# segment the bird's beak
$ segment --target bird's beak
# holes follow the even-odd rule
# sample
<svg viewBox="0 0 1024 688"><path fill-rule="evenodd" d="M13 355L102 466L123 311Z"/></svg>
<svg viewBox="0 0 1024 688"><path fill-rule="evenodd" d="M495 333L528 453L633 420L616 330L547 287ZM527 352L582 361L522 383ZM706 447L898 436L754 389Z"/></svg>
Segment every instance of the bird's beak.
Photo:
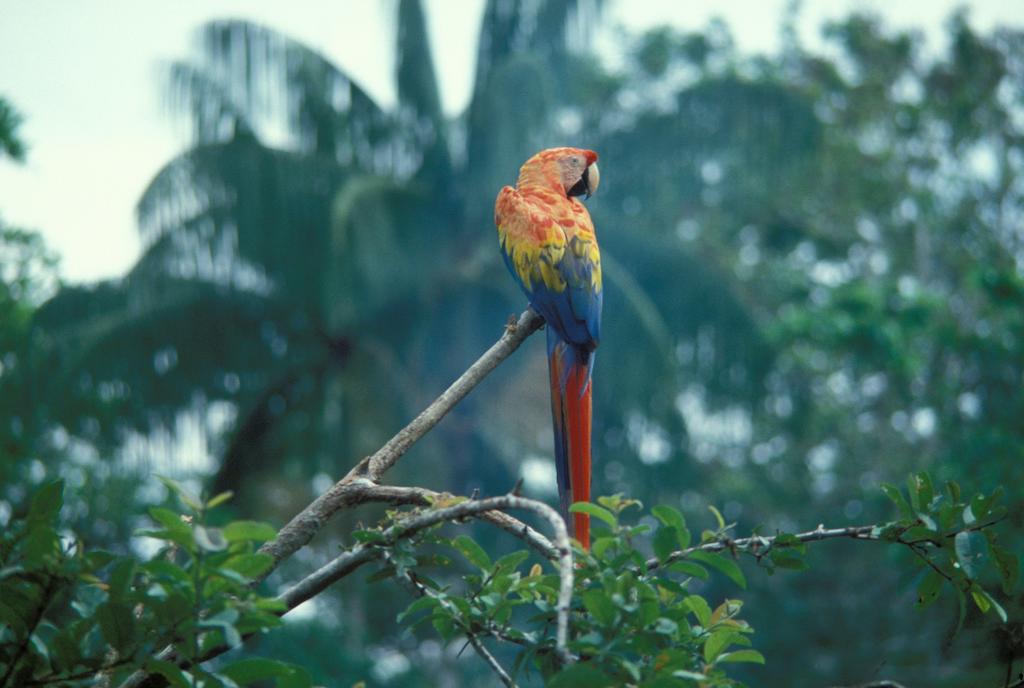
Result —
<svg viewBox="0 0 1024 688"><path fill-rule="evenodd" d="M586 187L586 198L588 198L597 191L600 179L600 172L596 160L584 170L583 177Z"/></svg>
<svg viewBox="0 0 1024 688"><path fill-rule="evenodd" d="M596 161L585 168L580 178L572 188L567 193L568 197L579 196L583 196L586 200L596 191L599 183L600 176Z"/></svg>

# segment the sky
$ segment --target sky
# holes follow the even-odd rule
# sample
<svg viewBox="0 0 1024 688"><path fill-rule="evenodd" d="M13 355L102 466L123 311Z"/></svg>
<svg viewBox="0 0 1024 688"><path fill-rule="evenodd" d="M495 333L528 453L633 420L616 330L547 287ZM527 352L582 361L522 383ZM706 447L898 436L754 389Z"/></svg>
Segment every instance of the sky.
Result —
<svg viewBox="0 0 1024 688"><path fill-rule="evenodd" d="M394 103L393 69L395 0L294 0L290 2L263 0L93 0L0 0L0 91L26 118L20 132L30 151L24 166L0 159L0 215L6 223L38 230L61 257L61 275L71 283L123 276L141 252L133 205L161 166L188 146L187 123L167 112L161 93L165 65L193 55L196 29L209 19L242 18L264 23L324 53L386 107ZM779 22L790 0L672 1L608 0L603 31L593 38L603 59L616 64L619 30L640 31L664 23L685 30L701 29L715 15L726 19L742 51L771 52L779 46ZM445 111L459 114L468 103L475 64L476 37L485 0L424 0ZM929 53L943 50L942 30L948 15L962 3L955 0L804 0L797 28L806 46L820 45L820 25L856 9L874 11L894 28L917 28L925 34ZM972 25L985 32L999 24L1024 25L1024 3L1017 0L976 0L968 5Z"/></svg>

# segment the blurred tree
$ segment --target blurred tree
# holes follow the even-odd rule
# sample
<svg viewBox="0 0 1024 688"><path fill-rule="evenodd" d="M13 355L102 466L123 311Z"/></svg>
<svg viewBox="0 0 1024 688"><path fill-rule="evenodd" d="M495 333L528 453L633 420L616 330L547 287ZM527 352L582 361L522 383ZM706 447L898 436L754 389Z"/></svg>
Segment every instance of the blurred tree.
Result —
<svg viewBox="0 0 1024 688"><path fill-rule="evenodd" d="M1024 94L1019 86L1024 34L1005 29L983 38L958 14L950 20L950 52L936 63L921 59L919 35L889 33L874 19L858 15L829 27L825 35L839 53L832 59L808 53L792 40L775 60L739 57L720 25L694 36L655 31L642 39L630 70L648 76L628 83L636 118L610 135L600 149L605 156L628 156L656 174L609 188L600 227L631 225L660 230L699 262L698 272L715 274L713 294L728 290L755 327L755 346L774 353L765 375L701 330L681 339L678 350L691 382L677 401L691 433L689 445L700 476L692 493L683 492L683 505L724 500L727 515L745 525L784 529L828 511L856 520L876 518L879 504L868 495L880 480L896 481L909 470L928 468L973 487L990 480L1016 492L1011 517L1019 534L1024 517L1019 505L1024 434L1021 264L1021 122ZM765 594L751 597L756 627L784 617L792 630L773 635L768 656L786 655L792 663L768 665L756 682L806 686L867 680L881 661L888 676L931 685L976 685L1001 679L996 665L1024 655L1014 627L990 627L950 644L955 612L911 632L890 605L865 605L865 590L886 597L907 585L881 559L848 560L837 578L759 581ZM682 490L665 472L658 491L626 480L627 493L667 500ZM747 403L712 371L720 361L729 380L750 383L763 395ZM685 291L694 271L676 258L676 284ZM643 282L672 269L633 269Z"/></svg>
<svg viewBox="0 0 1024 688"><path fill-rule="evenodd" d="M25 145L16 132L22 121L22 117L15 109L12 104L0 96L0 152L17 161L23 161L25 156Z"/></svg>

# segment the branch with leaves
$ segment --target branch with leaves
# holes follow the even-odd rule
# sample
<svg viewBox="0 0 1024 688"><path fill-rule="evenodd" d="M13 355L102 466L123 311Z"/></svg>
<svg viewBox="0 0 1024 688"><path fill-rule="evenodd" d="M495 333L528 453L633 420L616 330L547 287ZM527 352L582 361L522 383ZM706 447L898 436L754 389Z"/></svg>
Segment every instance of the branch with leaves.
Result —
<svg viewBox="0 0 1024 688"><path fill-rule="evenodd" d="M510 324L498 342L410 424L297 515L278 533L265 524L244 521L209 528L205 516L231 496L225 493L203 502L172 481L164 482L183 504L182 512L153 507L149 514L158 527L139 533L166 543L156 557L144 562L65 547L57 535L61 488L57 482L38 493L21 527L9 530L0 546L3 600L25 598L23 617L31 621L31 610L42 610L36 622L17 625L17 616L2 619L13 628L14 641L0 644L0 688L6 685L89 685L116 680L123 686L245 685L256 680L297 687L313 684L301 666L244 658L211 672L202 663L281 623L279 617L370 563L380 566L369 581L395 580L416 597L398 620L415 627L427 621L445 642L465 638L504 686L515 685L521 672L537 671L554 686L639 683L670 679L681 685L735 686L728 672L733 664L765 661L751 645L752 628L740 618L742 602L728 598L713 606L695 587L715 572L744 588L747 580L736 559L745 554L767 570L803 568L806 545L824 540L849 539L891 543L907 549L924 571L918 590L918 607L930 605L947 586L958 596L963 621L968 594L982 612L1006 613L982 582L996 576L1007 594L1018 584L1018 559L1000 547L993 528L1005 515L998 492L964 499L954 482L937 492L926 474L912 475L905 494L893 486L883 487L901 515L890 523L733 538L731 525L712 507L717 527L703 531L696 545L681 513L665 504L652 507L656 528L634 518L641 503L617 496L571 507L595 519L592 550L572 550L563 520L551 507L515 493L476 500L417 487L380 485L381 477L460 400L541 325L541 319L529 311ZM260 596L256 588L275 568L312 540L336 512L370 502L401 506L377 526L353 531L354 545L274 598ZM527 547L494 560L468 536L448 537L440 528L473 518L500 527ZM90 600L74 608L82 617L60 630L45 618L50 600L58 597ZM508 645L518 653L513 667L503 667L484 641ZM508 512L522 509L551 528L550 538ZM61 591L47 591L37 580L60 580ZM459 564L444 553L454 550L467 568L457 575ZM426 569L440 565L445 581ZM101 638L90 646L82 638Z"/></svg>

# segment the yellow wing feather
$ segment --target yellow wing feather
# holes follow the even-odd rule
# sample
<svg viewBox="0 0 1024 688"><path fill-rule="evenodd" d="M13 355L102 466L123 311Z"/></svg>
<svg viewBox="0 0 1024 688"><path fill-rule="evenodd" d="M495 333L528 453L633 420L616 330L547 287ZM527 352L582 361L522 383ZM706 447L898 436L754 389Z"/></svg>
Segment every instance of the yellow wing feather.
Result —
<svg viewBox="0 0 1024 688"><path fill-rule="evenodd" d="M557 225L554 220L523 199L520 193L510 187L505 187L499 195L496 207L496 223L501 247L514 269L516 275L528 292L532 292L536 284L544 284L550 291L563 292L568 284L558 269L566 248L566 236L561 226Z"/></svg>

